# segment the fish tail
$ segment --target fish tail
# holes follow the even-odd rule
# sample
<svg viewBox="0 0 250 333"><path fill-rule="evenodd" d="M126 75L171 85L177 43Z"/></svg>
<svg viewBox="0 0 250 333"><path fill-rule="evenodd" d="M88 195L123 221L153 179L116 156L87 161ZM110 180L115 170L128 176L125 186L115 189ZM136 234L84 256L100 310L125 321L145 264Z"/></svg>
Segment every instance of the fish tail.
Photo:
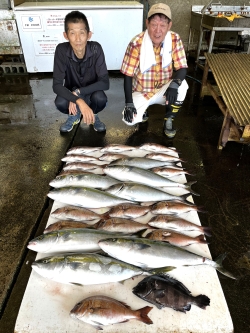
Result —
<svg viewBox="0 0 250 333"><path fill-rule="evenodd" d="M202 227L202 229L205 235L209 237L211 237L212 236L211 229L210 227Z"/></svg>
<svg viewBox="0 0 250 333"><path fill-rule="evenodd" d="M205 307L210 305L210 298L209 298L205 295L201 295L203 294L196 296L195 299L195 304L201 308L201 309L205 309L207 308Z"/></svg>
<svg viewBox="0 0 250 333"><path fill-rule="evenodd" d="M203 235L200 235L195 238L199 241L200 244L210 244L205 240Z"/></svg>
<svg viewBox="0 0 250 333"><path fill-rule="evenodd" d="M186 199L190 196L192 195L189 193L185 193L187 194L182 195L179 197L182 202L185 202L190 205L194 205L193 202L192 202Z"/></svg>
<svg viewBox="0 0 250 333"><path fill-rule="evenodd" d="M152 320L148 317L148 313L154 308L152 307L147 306L137 310L136 312L136 316L138 320L144 322L144 323L150 325L148 324L153 324Z"/></svg>
<svg viewBox="0 0 250 333"><path fill-rule="evenodd" d="M185 189L186 189L191 193L194 195L199 196L201 195L199 194L192 189L191 186L197 182L198 181L189 181L191 182L187 182L185 185Z"/></svg>
<svg viewBox="0 0 250 333"><path fill-rule="evenodd" d="M215 266L214 266L218 272L219 271L222 274L228 277L233 279L237 279L233 274L225 269L222 265L222 263L225 258L227 254L225 253L223 254L222 254L216 258L215 262Z"/></svg>
<svg viewBox="0 0 250 333"><path fill-rule="evenodd" d="M206 209L205 211L204 208L201 206L197 206L197 211L203 213L207 213Z"/></svg>

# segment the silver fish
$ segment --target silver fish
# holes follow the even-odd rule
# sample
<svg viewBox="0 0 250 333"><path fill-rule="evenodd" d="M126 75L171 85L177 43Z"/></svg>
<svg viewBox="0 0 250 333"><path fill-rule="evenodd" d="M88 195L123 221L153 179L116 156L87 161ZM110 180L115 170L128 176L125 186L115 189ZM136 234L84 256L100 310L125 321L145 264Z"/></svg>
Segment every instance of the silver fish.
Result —
<svg viewBox="0 0 250 333"><path fill-rule="evenodd" d="M112 237L112 238L100 240L99 243L100 248L108 254L113 257L131 264L145 269L152 268L157 268L167 266L173 266L178 267L185 266L208 265L216 269L228 277L235 279L235 277L229 272L224 269L222 265L222 261L225 257L225 255L220 256L215 262L202 256L192 253L180 247L174 246L164 242L160 242L143 238L136 238L130 237L118 238Z"/></svg>
<svg viewBox="0 0 250 333"><path fill-rule="evenodd" d="M152 320L146 315L154 308L146 306L137 310L132 310L128 305L123 302L120 302L112 298L106 296L98 295L89 297L76 304L74 308L71 310L70 315L71 317L76 318L91 325L98 330L102 330L102 326L113 325L113 324L122 323L129 321L133 319L140 321L146 324L153 324Z"/></svg>
<svg viewBox="0 0 250 333"><path fill-rule="evenodd" d="M120 233L114 233L106 231L84 228L75 228L77 229L71 228L73 229L66 229L58 231L53 231L39 236L33 239L29 242L27 247L31 250L38 252L45 253L49 253L78 252L89 252L101 250L98 245L98 241L102 239L114 236L120 236Z"/></svg>
<svg viewBox="0 0 250 333"><path fill-rule="evenodd" d="M155 167L164 166L174 166L177 164L174 162L169 162L156 160L143 157L126 157L110 162L109 166L110 165L122 165L133 166L145 169L150 169Z"/></svg>
<svg viewBox="0 0 250 333"><path fill-rule="evenodd" d="M132 202L122 198L114 195L110 193L95 189L86 187L63 187L61 188L57 188L52 190L48 193L48 197L56 201L75 206L87 208L94 208L111 207L118 204Z"/></svg>
<svg viewBox="0 0 250 333"><path fill-rule="evenodd" d="M99 160L95 157L82 154L77 154L79 155L74 154L70 154L65 156L61 159L61 161L66 162L93 162Z"/></svg>
<svg viewBox="0 0 250 333"><path fill-rule="evenodd" d="M143 274L144 271L142 269L110 257L92 253L88 253L84 254L63 254L50 256L36 261L32 263L32 269L42 276L51 280L66 284L91 285L109 283L126 280L135 276Z"/></svg>
<svg viewBox="0 0 250 333"><path fill-rule="evenodd" d="M103 152L107 152L120 153L126 151L131 151L136 149L136 147L126 145L118 144L110 144L104 147L99 151Z"/></svg>
<svg viewBox="0 0 250 333"><path fill-rule="evenodd" d="M186 220L182 218L165 215L158 215L156 216L151 218L148 224L153 227L158 228L170 230L178 232L192 231L196 231L202 233L203 233L208 236L211 236L211 228L209 227L204 227L191 222Z"/></svg>
<svg viewBox="0 0 250 333"><path fill-rule="evenodd" d="M158 175L151 171L136 167L123 165L124 166L116 165L108 165L103 169L104 173L117 179L125 182L129 181L148 185L154 187L175 187L182 188L194 194L197 194L191 188L192 184L196 183L196 181L184 184L176 182Z"/></svg>
<svg viewBox="0 0 250 333"><path fill-rule="evenodd" d="M115 184L119 183L119 180L106 176L96 174L86 173L82 173L76 172L75 174L65 175L60 175L50 182L49 185L56 188L63 187L72 186L81 187L85 187L83 186L100 189L105 189Z"/></svg>
<svg viewBox="0 0 250 333"><path fill-rule="evenodd" d="M97 220L101 219L102 216L88 209L80 207L70 206L68 205L57 209L50 214L53 218L64 220L81 221L90 221Z"/></svg>
<svg viewBox="0 0 250 333"><path fill-rule="evenodd" d="M153 143L145 143L141 145L138 148L143 150L155 152L176 152L176 148L174 147L167 147L159 144Z"/></svg>
<svg viewBox="0 0 250 333"><path fill-rule="evenodd" d="M187 201L189 203L187 199L190 195L189 193L181 196L172 195L160 190L143 184L133 183L127 183L123 183L114 185L104 191L111 194L112 194L118 197L126 199L131 201L142 202L155 202L165 200L177 200L183 202Z"/></svg>
<svg viewBox="0 0 250 333"><path fill-rule="evenodd" d="M71 147L67 152L67 155L74 154L90 154L94 152L98 151L103 147L97 147L81 146Z"/></svg>
<svg viewBox="0 0 250 333"><path fill-rule="evenodd" d="M184 162L183 160L176 156L174 156L162 153L150 153L146 155L145 154L145 158L153 159L161 161L174 162Z"/></svg>

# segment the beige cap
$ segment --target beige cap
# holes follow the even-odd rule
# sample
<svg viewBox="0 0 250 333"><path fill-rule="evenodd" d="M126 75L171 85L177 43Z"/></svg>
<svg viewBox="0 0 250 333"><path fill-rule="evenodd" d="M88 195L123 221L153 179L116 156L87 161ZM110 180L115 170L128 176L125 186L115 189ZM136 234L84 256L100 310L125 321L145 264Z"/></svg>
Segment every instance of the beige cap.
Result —
<svg viewBox="0 0 250 333"><path fill-rule="evenodd" d="M148 14L147 18L148 18L155 14L163 14L169 18L170 20L171 18L171 11L169 6L163 3L157 3L152 6L149 11Z"/></svg>

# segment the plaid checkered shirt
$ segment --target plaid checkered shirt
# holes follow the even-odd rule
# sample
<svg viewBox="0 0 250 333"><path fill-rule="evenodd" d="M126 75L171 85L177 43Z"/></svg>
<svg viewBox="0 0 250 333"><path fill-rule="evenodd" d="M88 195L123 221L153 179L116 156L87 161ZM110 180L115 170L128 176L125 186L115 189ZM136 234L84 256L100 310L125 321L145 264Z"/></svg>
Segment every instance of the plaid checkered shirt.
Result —
<svg viewBox="0 0 250 333"><path fill-rule="evenodd" d="M142 74L140 70L140 52L143 39L145 32L140 33L131 40L126 50L121 68L121 72L126 75L133 77L133 92L142 92L145 98L149 99L154 96L157 91L164 85L168 83L171 79L173 72L173 67L176 71L181 68L187 68L187 62L185 52L180 36L176 33L171 31L172 41L172 63L168 67L162 68L162 57L160 54L162 45L157 48L154 48L156 64L152 66L149 70Z"/></svg>

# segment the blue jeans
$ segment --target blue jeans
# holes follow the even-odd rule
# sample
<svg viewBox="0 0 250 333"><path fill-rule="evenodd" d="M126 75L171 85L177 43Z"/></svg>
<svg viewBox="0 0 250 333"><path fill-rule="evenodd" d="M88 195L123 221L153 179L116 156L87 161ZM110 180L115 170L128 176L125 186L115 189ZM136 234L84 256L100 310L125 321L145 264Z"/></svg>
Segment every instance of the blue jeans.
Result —
<svg viewBox="0 0 250 333"><path fill-rule="evenodd" d="M85 101L88 106L92 109L94 114L96 114L103 110L106 106L107 102L107 98L106 94L102 91L97 91L93 93L88 95L79 95L79 97ZM55 104L57 109L61 112L65 114L69 114L69 109L68 111L69 105L69 101L64 98L60 96L57 96L55 100ZM77 107L78 111L79 111L78 105Z"/></svg>

